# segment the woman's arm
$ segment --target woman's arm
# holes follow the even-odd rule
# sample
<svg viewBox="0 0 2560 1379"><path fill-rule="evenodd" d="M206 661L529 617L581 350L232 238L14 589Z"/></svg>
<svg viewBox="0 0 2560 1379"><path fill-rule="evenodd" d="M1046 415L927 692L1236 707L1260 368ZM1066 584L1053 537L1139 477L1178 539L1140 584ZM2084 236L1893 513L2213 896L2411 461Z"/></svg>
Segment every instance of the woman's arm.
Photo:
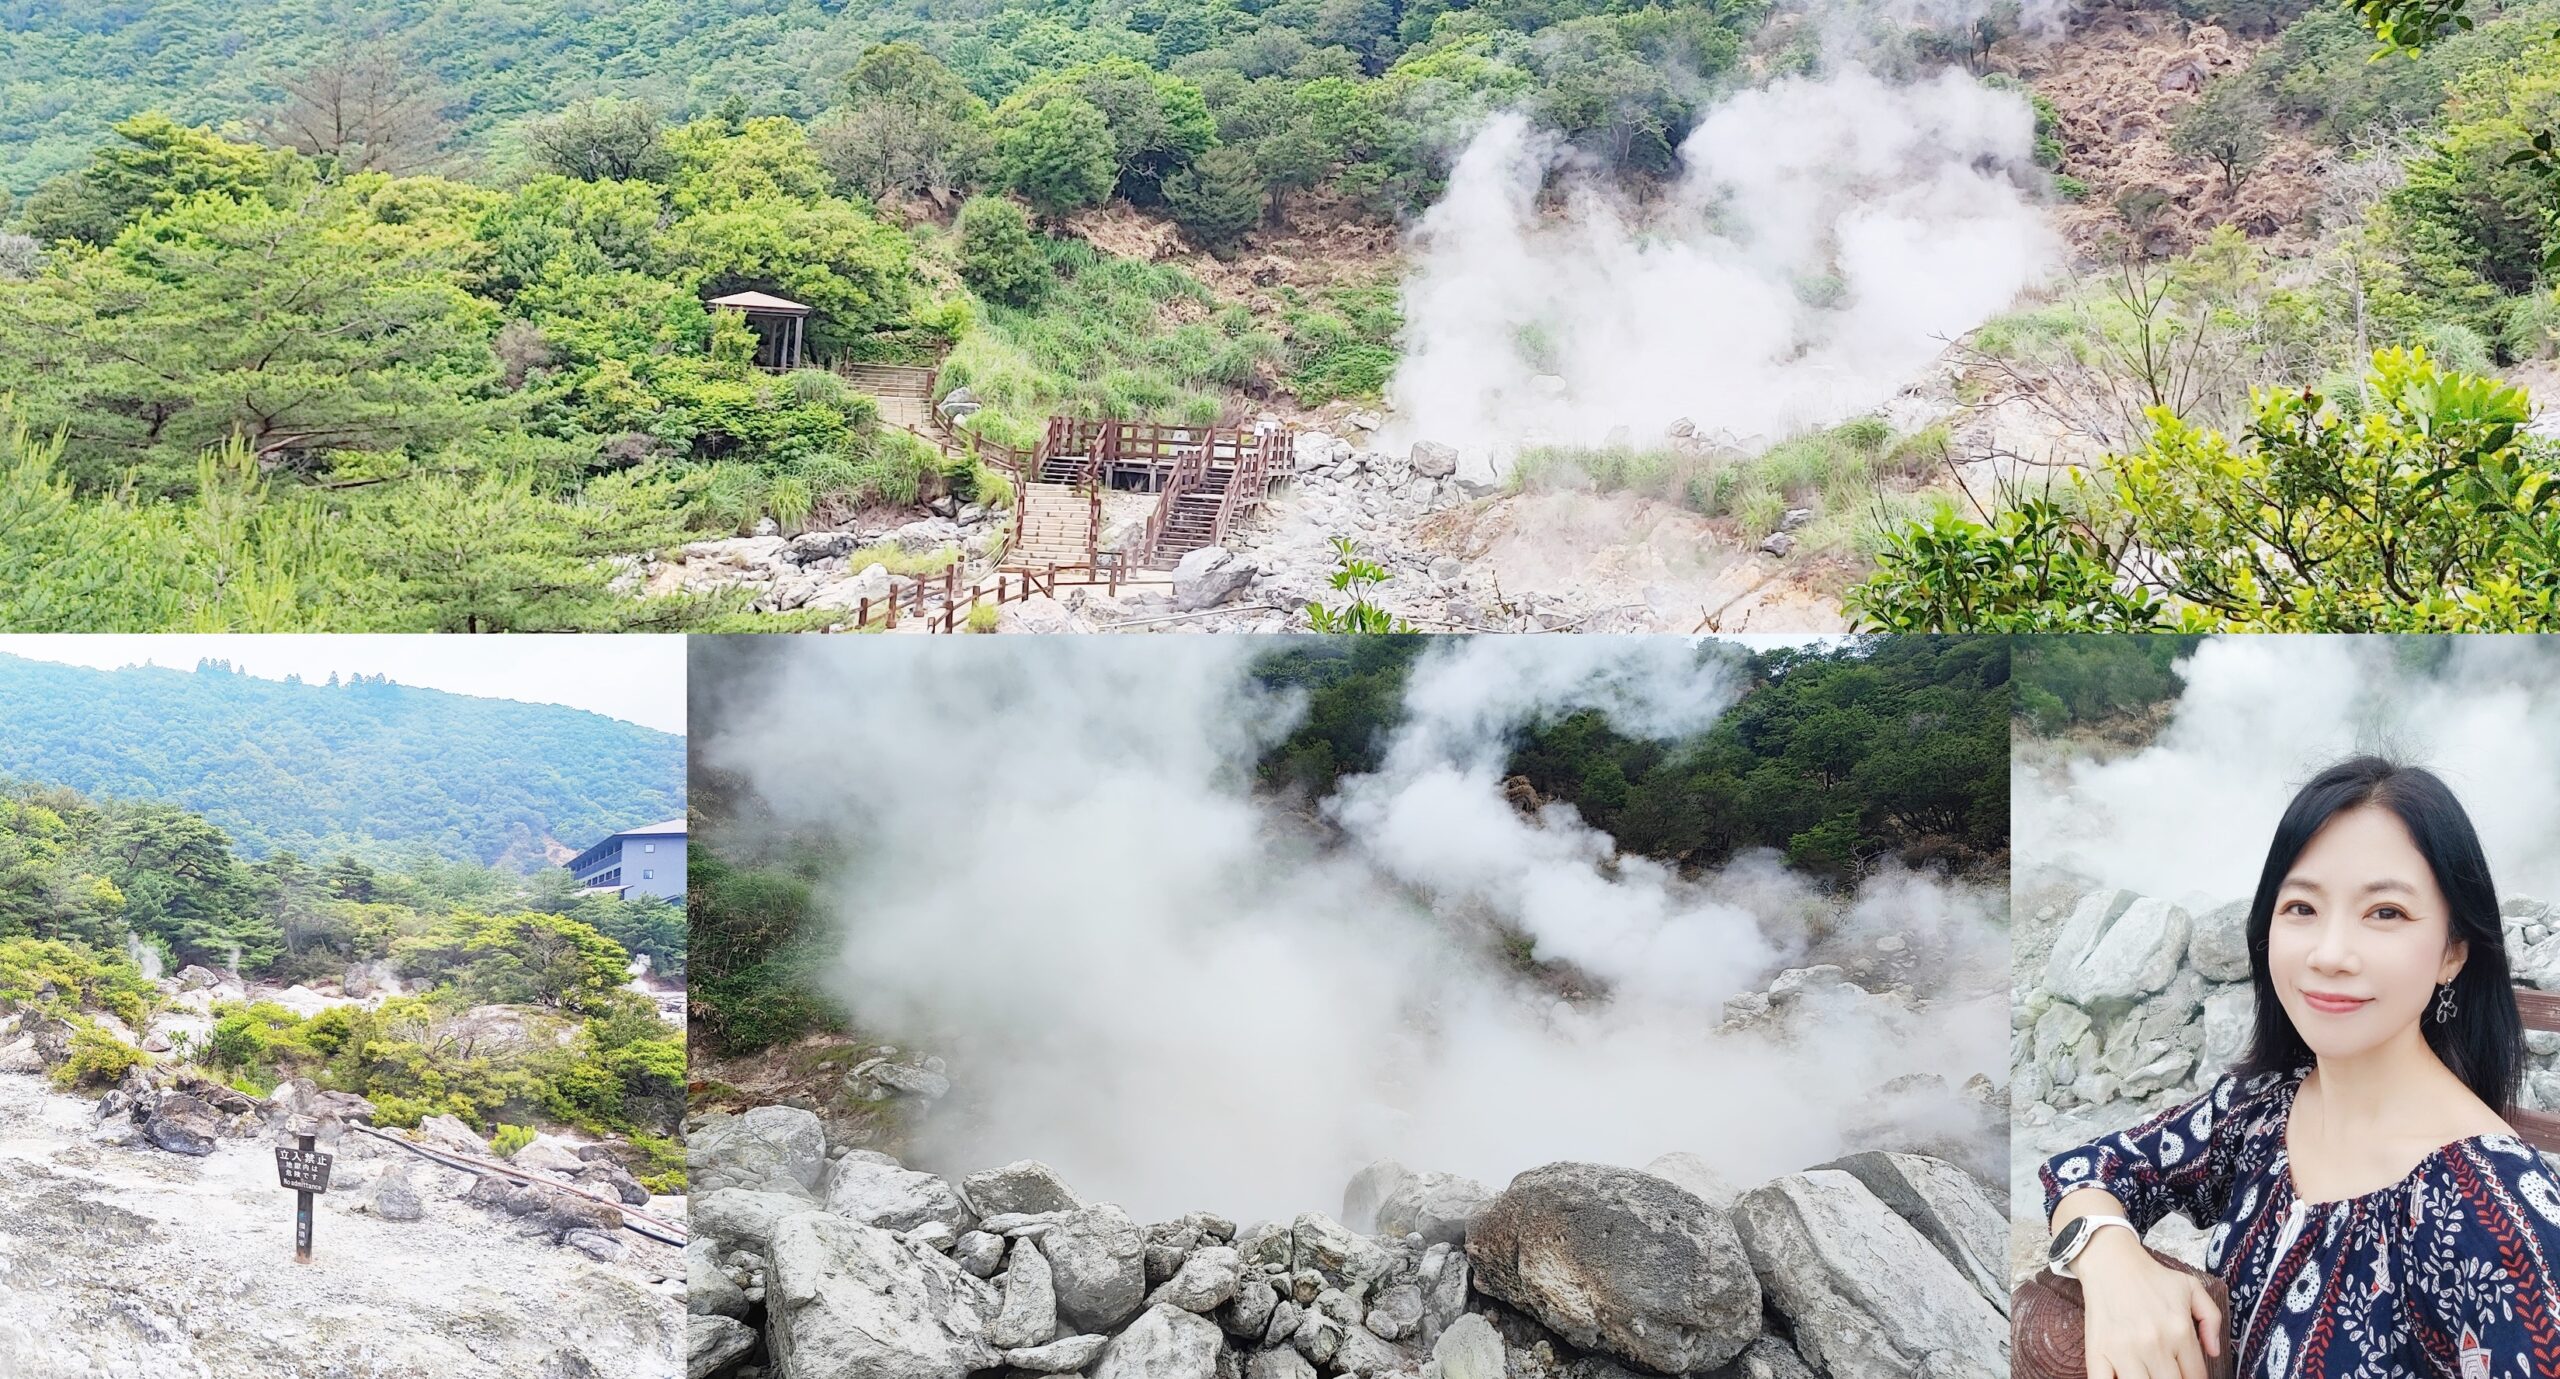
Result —
<svg viewBox="0 0 2560 1379"><path fill-rule="evenodd" d="M2172 1212L2184 1212L2200 1226L2216 1220L2228 1195L2237 1135L2220 1133L2238 1092L2234 1079L2224 1078L2204 1095L2131 1128L2054 1156L2043 1169L2050 1230L2057 1233L2072 1220L2089 1215L2125 1216L2135 1229L2100 1228L2084 1245L2070 1267L2082 1283L2089 1379L2204 1379L2207 1358L2219 1355L2226 1341L2225 1319L2201 1279L2153 1259L2138 1234Z"/></svg>

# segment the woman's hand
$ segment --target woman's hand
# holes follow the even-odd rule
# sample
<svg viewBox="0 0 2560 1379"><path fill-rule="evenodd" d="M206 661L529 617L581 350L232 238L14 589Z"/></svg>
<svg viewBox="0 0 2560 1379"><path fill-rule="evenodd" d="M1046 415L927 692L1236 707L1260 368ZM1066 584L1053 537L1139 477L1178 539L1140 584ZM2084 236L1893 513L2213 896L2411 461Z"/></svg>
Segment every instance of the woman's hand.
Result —
<svg viewBox="0 0 2560 1379"><path fill-rule="evenodd" d="M2206 1379L2206 1357L2220 1355L2226 1332L2222 1313L2201 1278L2155 1261L2132 1231L2110 1228L2088 1243L2071 1268L2082 1284L2085 1314L2085 1345L2088 1379Z"/></svg>

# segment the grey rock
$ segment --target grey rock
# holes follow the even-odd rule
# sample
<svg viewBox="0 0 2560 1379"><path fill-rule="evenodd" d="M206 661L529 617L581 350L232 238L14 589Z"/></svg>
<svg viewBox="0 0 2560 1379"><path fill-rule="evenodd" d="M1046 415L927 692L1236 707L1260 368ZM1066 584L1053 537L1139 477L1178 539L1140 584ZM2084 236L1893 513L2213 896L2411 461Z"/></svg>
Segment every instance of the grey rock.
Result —
<svg viewBox="0 0 2560 1379"><path fill-rule="evenodd" d="M367 1205L370 1213L383 1220L407 1222L421 1220L424 1215L423 1203L411 1179L411 1166L408 1161L393 1163L374 1183Z"/></svg>
<svg viewBox="0 0 2560 1379"><path fill-rule="evenodd" d="M1144 1298L1144 1239L1139 1227L1116 1205L1101 1204L1062 1214L1039 1238L1039 1245L1052 1266L1059 1316L1065 1324L1083 1332L1111 1331L1138 1310Z"/></svg>
<svg viewBox="0 0 2560 1379"><path fill-rule="evenodd" d="M1493 1200L1494 1192L1474 1180L1450 1173L1426 1172L1409 1176L1381 1201L1375 1218L1378 1233L1398 1237L1419 1232L1427 1243L1464 1243L1468 1224Z"/></svg>
<svg viewBox="0 0 2560 1379"><path fill-rule="evenodd" d="M1345 1326L1332 1356L1332 1366L1343 1375L1381 1375L1410 1371L1414 1366L1405 1349L1378 1336L1364 1326Z"/></svg>
<svg viewBox="0 0 2560 1379"><path fill-rule="evenodd" d="M1377 1160L1359 1170L1345 1187L1341 1220L1351 1229L1364 1231L1375 1228L1377 1210L1388 1197L1414 1175L1395 1160Z"/></svg>
<svg viewBox="0 0 2560 1379"><path fill-rule="evenodd" d="M1815 1372L1786 1341L1776 1336L1764 1335L1734 1361L1713 1373L1708 1379L1817 1379Z"/></svg>
<svg viewBox="0 0 2560 1379"><path fill-rule="evenodd" d="M749 1303L735 1281L719 1266L717 1246L707 1239L695 1238L687 1246L684 1253L687 1311L695 1315L715 1315L742 1319L748 1315Z"/></svg>
<svg viewBox="0 0 2560 1379"><path fill-rule="evenodd" d="M1245 1369L1246 1379L1316 1379L1316 1370L1293 1346L1281 1345L1254 1352L1247 1360ZM1497 1373L1492 1379L1502 1379Z"/></svg>
<svg viewBox="0 0 2560 1379"><path fill-rule="evenodd" d="M756 1333L742 1323L724 1315L694 1314L687 1319L687 1379L707 1379L751 1351L756 1343Z"/></svg>
<svg viewBox="0 0 2560 1379"><path fill-rule="evenodd" d="M1850 1155L1819 1167L1847 1172L1923 1237L2005 1316L2012 1300L2005 1279L2005 1251L2008 1228L2004 1213L1971 1177L1951 1163L1919 1155L1870 1151Z"/></svg>
<svg viewBox="0 0 2560 1379"><path fill-rule="evenodd" d="M1375 1285L1394 1269L1394 1256L1373 1240L1349 1230L1331 1218L1318 1213L1303 1213L1292 1221L1289 1239L1292 1265L1299 1270L1313 1269L1326 1284L1345 1289L1356 1297L1366 1297Z"/></svg>
<svg viewBox="0 0 2560 1379"><path fill-rule="evenodd" d="M1427 1248L1417 1269L1417 1282L1421 1290L1426 1314L1425 1337L1431 1336L1440 1328L1450 1324L1466 1311L1470 1280L1470 1263L1463 1246L1441 1246Z"/></svg>
<svg viewBox="0 0 2560 1379"><path fill-rule="evenodd" d="M811 1210L777 1223L767 1253L767 1337L778 1379L965 1379L973 1371L995 1367L1001 1358L985 1340L986 1318L996 1307L992 1289L937 1254L907 1245L887 1231Z"/></svg>
<svg viewBox="0 0 2560 1379"><path fill-rule="evenodd" d="M940 1220L929 1220L903 1232L909 1242L927 1247L945 1254L951 1254L956 1246L958 1234L951 1226Z"/></svg>
<svg viewBox="0 0 2560 1379"><path fill-rule="evenodd" d="M1225 1346L1224 1335L1214 1323L1179 1308L1160 1304L1149 1309L1110 1342L1094 1372L1095 1379L1216 1379L1219 1357Z"/></svg>
<svg viewBox="0 0 2560 1379"><path fill-rule="evenodd" d="M893 1092L926 1100L937 1099L949 1093L950 1083L947 1077L938 1072L924 1068L888 1062L871 1069L868 1075L871 1079Z"/></svg>
<svg viewBox="0 0 2560 1379"><path fill-rule="evenodd" d="M1420 477L1435 479L1448 478L1455 474L1459 464L1460 454L1454 447L1430 441L1416 441L1408 454L1411 473Z"/></svg>
<svg viewBox="0 0 2560 1379"><path fill-rule="evenodd" d="M1790 554L1797 543L1797 538L1783 530L1767 534L1757 547L1761 552L1780 557Z"/></svg>
<svg viewBox="0 0 2560 1379"><path fill-rule="evenodd" d="M1204 1313L1214 1310L1234 1297L1240 1281L1240 1259L1237 1251L1227 1246L1208 1246L1194 1251L1179 1268L1149 1299L1151 1305L1169 1304L1189 1312Z"/></svg>
<svg viewBox="0 0 2560 1379"><path fill-rule="evenodd" d="M1006 1247L1004 1237L981 1230L964 1233L953 1246L952 1255L966 1271L979 1278L991 1278L1003 1268Z"/></svg>
<svg viewBox="0 0 2560 1379"><path fill-rule="evenodd" d="M2189 948L2189 961L2194 972L2213 982L2246 981L2250 975L2251 965L2246 936L2246 917L2249 901L2235 899L2195 917Z"/></svg>
<svg viewBox="0 0 2560 1379"><path fill-rule="evenodd" d="M170 1152L199 1157L209 1155L214 1151L221 1124L219 1116L210 1105L194 1096L182 1093L173 1093L159 1099L141 1125L142 1137L154 1146Z"/></svg>
<svg viewBox="0 0 2560 1379"><path fill-rule="evenodd" d="M1230 1301L1218 1311L1217 1320L1231 1334L1250 1343L1258 1342L1268 1329L1272 1314L1278 1303L1278 1294L1270 1282L1260 1278L1247 1278L1238 1284Z"/></svg>
<svg viewBox="0 0 2560 1379"><path fill-rule="evenodd" d="M1720 1211L1728 1210L1740 1192L1702 1156L1685 1150L1661 1155L1646 1165L1645 1171L1667 1180L1698 1197L1708 1205Z"/></svg>
<svg viewBox="0 0 2560 1379"><path fill-rule="evenodd" d="M978 1220L955 1188L932 1174L847 1157L829 1163L824 1177L824 1209L853 1220L895 1231L909 1231L930 1221L941 1222L956 1232L974 1228Z"/></svg>
<svg viewBox="0 0 2560 1379"><path fill-rule="evenodd" d="M1208 609L1232 600L1249 587L1260 571L1255 564L1219 546L1206 546L1190 552L1179 561L1173 573L1173 611L1190 612Z"/></svg>
<svg viewBox="0 0 2560 1379"><path fill-rule="evenodd" d="M712 1241L723 1255L739 1249L762 1254L776 1225L787 1217L817 1208L813 1201L795 1194L731 1188L701 1194L688 1199L688 1222L692 1238Z"/></svg>
<svg viewBox="0 0 2560 1379"><path fill-rule="evenodd" d="M1521 1309L1577 1347L1599 1350L1658 1374L1679 1374L1723 1364L1760 1335L1761 1287L1732 1225L1699 1198L1653 1175L1613 1166L1558 1162L1518 1175L1468 1232L1467 1249L1477 1289Z"/></svg>
<svg viewBox="0 0 2560 1379"><path fill-rule="evenodd" d="M1398 1341L1413 1337L1421 1330L1424 1318L1424 1303L1420 1288L1414 1284L1399 1284L1383 1289L1369 1307L1364 1322L1366 1329L1385 1340Z"/></svg>
<svg viewBox="0 0 2560 1379"><path fill-rule="evenodd" d="M1263 1344L1275 1346L1289 1344L1306 1317L1306 1308L1289 1297L1283 1296L1277 1300L1263 1338Z"/></svg>
<svg viewBox="0 0 2560 1379"><path fill-rule="evenodd" d="M826 1165L824 1132L815 1113L792 1106L759 1106L737 1116L712 1116L687 1133L688 1180L692 1191L705 1194L729 1188L789 1192L813 1198L819 1190Z"/></svg>
<svg viewBox="0 0 2560 1379"><path fill-rule="evenodd" d="M1784 1176L1743 1194L1733 1220L1769 1301L1791 1320L1801 1357L1828 1379L2003 1379L2009 1374L2010 1330L1999 1312L1954 1265L1852 1175L1835 1169Z"/></svg>
<svg viewBox="0 0 2560 1379"><path fill-rule="evenodd" d="M427 1117L421 1121L415 1137L427 1147L484 1156L489 1153L489 1144L456 1117L441 1114Z"/></svg>
<svg viewBox="0 0 2560 1379"><path fill-rule="evenodd" d="M1003 1281L1003 1305L988 1334L991 1345L1010 1350L1041 1345L1051 1339L1057 1330L1056 1298L1050 1265L1034 1242L1024 1240L1013 1243Z"/></svg>
<svg viewBox="0 0 2560 1379"><path fill-rule="evenodd" d="M1439 1367L1439 1379L1506 1379L1506 1351L1501 1337L1492 1325L1479 1315L1469 1314L1458 1318L1444 1330L1433 1348L1432 1354Z"/></svg>
<svg viewBox="0 0 2560 1379"><path fill-rule="evenodd" d="M1054 1170L1035 1160L1022 1160L1005 1166L967 1175L960 1184L964 1197L983 1216L1073 1211L1083 1204Z"/></svg>
<svg viewBox="0 0 2560 1379"><path fill-rule="evenodd" d="M2204 999L2201 1021L2201 1047L2198 1057L2199 1070L2206 1076L2215 1076L2237 1064L2244 1053L2254 1031L2255 1013L2255 995L2251 985L2242 984L2225 987Z"/></svg>
<svg viewBox="0 0 2560 1379"><path fill-rule="evenodd" d="M618 1238L590 1229L574 1229L564 1232L560 1244L575 1249L600 1262L615 1263L626 1259L630 1251Z"/></svg>
<svg viewBox="0 0 2560 1379"><path fill-rule="evenodd" d="M2058 933L2046 967L2046 988L2057 998L2089 1010L2120 1009L2168 986L2185 958L2192 922L2184 910L2167 902L2116 889L2084 897Z"/></svg>
<svg viewBox="0 0 2560 1379"><path fill-rule="evenodd" d="M1032 1373L1057 1374L1078 1372L1092 1364L1110 1344L1111 1337L1097 1334L1089 1334L1063 1338L1037 1346L1007 1350L1003 1357L1006 1364L1014 1369Z"/></svg>

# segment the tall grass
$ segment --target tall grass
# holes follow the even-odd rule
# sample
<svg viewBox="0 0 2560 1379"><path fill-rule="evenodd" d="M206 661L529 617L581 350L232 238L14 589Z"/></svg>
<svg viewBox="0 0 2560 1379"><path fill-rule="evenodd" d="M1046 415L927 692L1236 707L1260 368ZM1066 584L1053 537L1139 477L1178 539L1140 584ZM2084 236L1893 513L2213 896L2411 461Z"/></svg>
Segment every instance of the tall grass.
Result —
<svg viewBox="0 0 2560 1379"><path fill-rule="evenodd" d="M1247 307L1219 305L1205 286L1177 268L1109 256L1078 240L1044 244L1056 282L1033 309L986 304L982 323L964 336L941 366L945 388L966 385L987 408L969 423L989 438L1022 447L1035 442L1046 417L1054 413L1128 418L1201 426L1220 421L1229 394L1277 367L1284 350L1278 337L1256 326Z"/></svg>
<svg viewBox="0 0 2560 1379"><path fill-rule="evenodd" d="M1877 548L1879 511L1898 521L1919 510L1906 485L1936 467L1946 455L1950 436L1942 425L1899 436L1880 418L1862 416L1826 430L1794 437L1756 455L1616 447L1585 449L1556 447L1525 450L1510 479L1516 489L1586 488L1602 492L1628 492L1676 504L1709 518L1729 521L1740 534L1753 539L1777 528L1790 508L1812 508L1816 517L1795 533L1801 544L1818 552L1869 556Z"/></svg>

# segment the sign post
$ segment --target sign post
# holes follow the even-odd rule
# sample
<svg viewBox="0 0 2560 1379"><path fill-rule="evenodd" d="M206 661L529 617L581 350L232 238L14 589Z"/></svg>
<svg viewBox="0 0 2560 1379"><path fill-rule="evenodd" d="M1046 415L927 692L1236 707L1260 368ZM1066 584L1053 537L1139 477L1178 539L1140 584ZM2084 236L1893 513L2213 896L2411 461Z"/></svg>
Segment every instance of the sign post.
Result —
<svg viewBox="0 0 2560 1379"><path fill-rule="evenodd" d="M316 1135L304 1133L296 1135L298 1147L293 1149L279 1147L275 1150L281 1186L297 1191L295 1259L301 1264L312 1261L314 1226L314 1197L327 1191L333 1159L331 1155L316 1150Z"/></svg>

